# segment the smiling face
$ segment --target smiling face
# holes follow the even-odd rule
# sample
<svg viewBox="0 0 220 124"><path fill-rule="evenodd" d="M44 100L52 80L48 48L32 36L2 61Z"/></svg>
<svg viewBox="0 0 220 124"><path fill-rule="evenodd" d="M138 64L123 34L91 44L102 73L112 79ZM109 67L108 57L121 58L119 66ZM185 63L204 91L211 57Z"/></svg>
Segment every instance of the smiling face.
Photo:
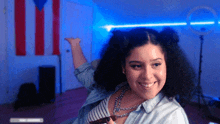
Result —
<svg viewBox="0 0 220 124"><path fill-rule="evenodd" d="M141 98L146 100L154 98L161 90L165 84L166 80L166 67L165 56L160 46L159 45L155 45L149 42L149 43L139 47L134 48L131 52L130 56L128 56L125 60L125 67L122 68L125 73L127 80L128 83L132 91Z"/></svg>

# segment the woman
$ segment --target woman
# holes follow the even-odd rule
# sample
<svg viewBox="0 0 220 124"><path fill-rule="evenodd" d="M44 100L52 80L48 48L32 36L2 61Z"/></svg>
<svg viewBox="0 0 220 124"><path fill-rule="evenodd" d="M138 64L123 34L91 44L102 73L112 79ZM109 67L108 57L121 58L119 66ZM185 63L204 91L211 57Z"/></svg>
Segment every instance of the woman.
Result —
<svg viewBox="0 0 220 124"><path fill-rule="evenodd" d="M136 28L129 31L113 31L108 44L103 48L102 57L95 71L85 58L79 45L80 39L66 38L67 41L71 44L76 77L88 89L89 93L87 100L80 110L78 117L73 124L95 123L122 124L144 124L179 123L188 124L188 119L183 109L175 99L176 94L180 96L181 100L185 101L190 98L191 92L194 87L194 80L195 74L183 53L178 45L179 40L177 35L171 28L166 28L161 32L159 33L155 30L143 28Z"/></svg>

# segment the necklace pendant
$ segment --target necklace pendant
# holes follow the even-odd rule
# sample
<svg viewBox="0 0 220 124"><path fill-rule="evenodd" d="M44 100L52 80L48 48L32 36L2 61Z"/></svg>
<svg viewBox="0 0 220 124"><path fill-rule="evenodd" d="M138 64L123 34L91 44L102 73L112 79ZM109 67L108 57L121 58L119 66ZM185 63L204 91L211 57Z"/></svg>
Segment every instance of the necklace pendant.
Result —
<svg viewBox="0 0 220 124"><path fill-rule="evenodd" d="M120 108L116 108L116 112L119 112L120 110Z"/></svg>

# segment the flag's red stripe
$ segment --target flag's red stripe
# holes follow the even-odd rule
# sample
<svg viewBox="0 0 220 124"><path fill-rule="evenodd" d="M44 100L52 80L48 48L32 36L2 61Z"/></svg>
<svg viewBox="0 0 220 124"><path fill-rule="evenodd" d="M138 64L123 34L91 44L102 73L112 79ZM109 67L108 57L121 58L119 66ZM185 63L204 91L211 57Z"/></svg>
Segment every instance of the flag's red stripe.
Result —
<svg viewBox="0 0 220 124"><path fill-rule="evenodd" d="M35 7L36 15L36 22L35 26L36 25L35 40L35 54L38 55L44 55L44 7L40 12L37 7Z"/></svg>
<svg viewBox="0 0 220 124"><path fill-rule="evenodd" d="M15 0L15 37L16 51L16 55L26 55L26 51L25 38L25 0Z"/></svg>
<svg viewBox="0 0 220 124"><path fill-rule="evenodd" d="M59 22L60 16L60 12L59 14L60 8L60 0L53 0L53 53L54 55L58 55L60 54L59 47L59 35L60 37L59 33L60 29L59 31L60 24L60 20Z"/></svg>

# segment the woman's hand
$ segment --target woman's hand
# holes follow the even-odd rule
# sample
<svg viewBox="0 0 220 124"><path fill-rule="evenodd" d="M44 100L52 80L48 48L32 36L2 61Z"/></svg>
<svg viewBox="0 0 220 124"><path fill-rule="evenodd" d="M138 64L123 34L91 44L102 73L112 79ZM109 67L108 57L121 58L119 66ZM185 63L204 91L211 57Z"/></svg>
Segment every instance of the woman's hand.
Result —
<svg viewBox="0 0 220 124"><path fill-rule="evenodd" d="M76 45L80 45L79 44L81 40L82 39L77 38L73 39L75 38L65 38L65 40L67 40L70 44L70 45L75 47Z"/></svg>
<svg viewBox="0 0 220 124"><path fill-rule="evenodd" d="M96 121L91 122L88 124L100 124L105 123L110 124L114 124L114 122L116 119L116 117L115 116L111 116L109 117L103 118Z"/></svg>
<svg viewBox="0 0 220 124"><path fill-rule="evenodd" d="M83 64L87 62L86 58L85 57L81 48L80 44L79 44L81 40L79 38L73 39L75 38L65 38L65 40L66 40L70 43L72 52L73 60L74 67L75 69L82 65Z"/></svg>
<svg viewBox="0 0 220 124"><path fill-rule="evenodd" d="M107 124L114 124L114 122L112 118L111 117L107 118L110 120L107 120Z"/></svg>

